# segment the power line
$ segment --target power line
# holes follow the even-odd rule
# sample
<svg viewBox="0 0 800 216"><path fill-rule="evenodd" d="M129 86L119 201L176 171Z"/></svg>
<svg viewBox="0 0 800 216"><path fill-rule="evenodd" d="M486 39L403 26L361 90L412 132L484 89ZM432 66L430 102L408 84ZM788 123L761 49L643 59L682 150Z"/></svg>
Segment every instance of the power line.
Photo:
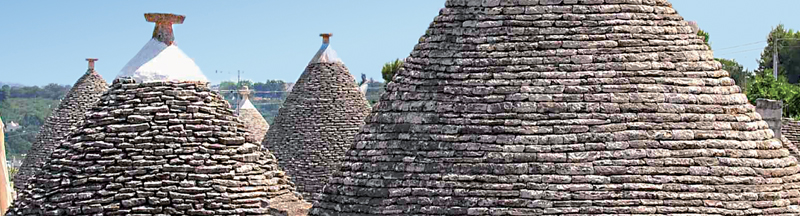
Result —
<svg viewBox="0 0 800 216"><path fill-rule="evenodd" d="M743 50L737 51L729 52L721 54L714 54L717 55L724 55L740 53L752 51L757 50L762 50L766 48L756 48L754 49ZM782 46L779 48L800 48L800 46Z"/></svg>
<svg viewBox="0 0 800 216"><path fill-rule="evenodd" d="M745 44L729 47L718 49L713 49L714 51L718 51L730 49L742 47L752 45L762 43L767 41L765 40L761 41L759 41Z"/></svg>
<svg viewBox="0 0 800 216"><path fill-rule="evenodd" d="M758 50L762 50L765 48L757 48L755 49L742 50L738 51L731 52L720 54L716 54L719 55L724 55L740 53L752 51Z"/></svg>

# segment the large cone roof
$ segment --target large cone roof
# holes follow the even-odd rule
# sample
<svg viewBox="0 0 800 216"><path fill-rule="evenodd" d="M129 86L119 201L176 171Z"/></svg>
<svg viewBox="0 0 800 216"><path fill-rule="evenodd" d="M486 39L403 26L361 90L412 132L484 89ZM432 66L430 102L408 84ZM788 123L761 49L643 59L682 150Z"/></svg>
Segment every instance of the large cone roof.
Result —
<svg viewBox="0 0 800 216"><path fill-rule="evenodd" d="M370 115L343 163L312 210L312 215L684 215L799 215L800 190L797 161L781 143L718 62L714 61L712 52L666 0L448 0L383 95L376 111Z"/></svg>
<svg viewBox="0 0 800 216"><path fill-rule="evenodd" d="M21 193L26 191L28 181L40 172L41 168L50 158L52 152L61 142L71 132L81 125L85 117L85 113L91 109L96 103L104 92L108 90L108 85L104 79L93 69L89 69L77 80L69 91L45 122L37 136L36 141L28 152L23 163L18 172L14 177L14 186L16 190Z"/></svg>
<svg viewBox="0 0 800 216"><path fill-rule="evenodd" d="M246 141L247 131L221 96L202 84L171 82L136 83L125 79L116 81L87 116L86 123L52 154L52 160L44 166L45 174L37 177L33 197L16 203L11 215L38 214L45 212L69 212L80 215L97 214L161 214L184 215L192 214L221 215L266 214L272 204L298 201L293 184L279 167L274 157L259 145Z"/></svg>
<svg viewBox="0 0 800 216"><path fill-rule="evenodd" d="M17 201L7 215L43 215L47 214L66 215L266 215L278 204L303 204L295 192L294 185L278 165L275 156L251 139L245 126L222 97L196 78L203 76L199 70L182 70L192 62L173 45L157 41L147 45L129 65L137 65L138 59L148 59L137 73L125 74L126 69L86 116L85 123L54 150L50 160L43 167L43 174L35 178L33 194Z"/></svg>
<svg viewBox="0 0 800 216"><path fill-rule="evenodd" d="M369 112L369 106L363 94L358 91L354 78L342 62L330 56L321 59L333 50L324 45L307 67L294 86L284 103L264 139L264 146L273 151L281 166L297 185L299 191L308 199L313 199L315 193L319 193L322 187L343 158L346 150L350 148L355 135L363 124L366 116Z"/></svg>
<svg viewBox="0 0 800 216"><path fill-rule="evenodd" d="M168 45L155 39L151 39L144 46L127 64L121 71L117 78L126 77L132 78L138 82L169 81L192 81L207 82L209 81L192 59L187 56L176 44Z"/></svg>

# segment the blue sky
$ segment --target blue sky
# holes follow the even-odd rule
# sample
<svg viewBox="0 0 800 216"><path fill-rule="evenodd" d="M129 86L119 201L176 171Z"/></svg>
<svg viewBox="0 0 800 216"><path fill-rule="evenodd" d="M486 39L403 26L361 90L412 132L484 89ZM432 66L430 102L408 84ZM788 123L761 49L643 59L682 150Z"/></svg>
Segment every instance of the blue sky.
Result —
<svg viewBox="0 0 800 216"><path fill-rule="evenodd" d="M85 71L87 57L99 58L96 68L109 82L149 39L154 25L144 21L143 12L167 12L187 15L186 23L174 26L177 44L193 59L213 82L235 79L235 70L244 70L243 78L258 81L274 78L294 82L321 44L319 33L333 32L332 46L354 74L364 73L379 80L382 63L407 56L444 4L444 0L305 0L283 1L272 0L256 1L109 1L87 0L83 1L1 1L0 7L0 82L6 82L39 85L50 83L71 84ZM725 48L762 41L770 29L779 23L785 23L789 28L800 29L800 22L795 13L800 4L798 0L672 0L673 6L685 19L698 21L701 28L711 33L713 47L720 50L715 52L717 57L734 58L749 68L757 67L755 61L764 43L729 49ZM214 74L215 70L234 72L230 74Z"/></svg>

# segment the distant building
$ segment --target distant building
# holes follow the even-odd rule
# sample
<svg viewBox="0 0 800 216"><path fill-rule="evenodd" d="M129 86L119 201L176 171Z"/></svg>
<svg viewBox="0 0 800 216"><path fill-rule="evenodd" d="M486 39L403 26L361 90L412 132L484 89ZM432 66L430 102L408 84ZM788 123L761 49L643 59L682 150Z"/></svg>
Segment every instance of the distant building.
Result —
<svg viewBox="0 0 800 216"><path fill-rule="evenodd" d="M5 123L4 132L12 132L18 130L22 128L18 123L11 121L6 124Z"/></svg>

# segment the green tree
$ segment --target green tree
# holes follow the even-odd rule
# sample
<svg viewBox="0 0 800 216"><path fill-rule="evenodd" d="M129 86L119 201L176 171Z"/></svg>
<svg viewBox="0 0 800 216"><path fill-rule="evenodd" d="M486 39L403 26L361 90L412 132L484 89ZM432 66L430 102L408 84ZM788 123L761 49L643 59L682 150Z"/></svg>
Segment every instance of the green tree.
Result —
<svg viewBox="0 0 800 216"><path fill-rule="evenodd" d="M748 70L744 69L744 67L736 61L732 59L717 58L716 60L722 64L723 70L728 71L732 79L734 79L737 85L743 90L745 90L747 86L746 84L746 80L752 78L752 73Z"/></svg>
<svg viewBox="0 0 800 216"><path fill-rule="evenodd" d="M51 99L57 99L55 100L61 99L67 94L70 89L70 85L61 85L53 83L47 85L42 88L42 93L38 96Z"/></svg>
<svg viewBox="0 0 800 216"><path fill-rule="evenodd" d="M9 86L7 85L3 85L1 89L0 87L0 103L1 103L5 100L10 97L10 91L11 91Z"/></svg>
<svg viewBox="0 0 800 216"><path fill-rule="evenodd" d="M710 35L709 33L702 30L699 30L697 33L698 36L702 36L704 39L705 44L711 48L710 39Z"/></svg>
<svg viewBox="0 0 800 216"><path fill-rule="evenodd" d="M757 60L759 64L758 73L762 73L768 69L773 69L773 56L776 45L778 50L778 57L779 67L778 72L779 76L786 76L789 83L798 83L800 80L800 32L790 29L785 28L785 26L781 24L772 29L770 33L767 36L767 45L762 52L761 57Z"/></svg>
<svg viewBox="0 0 800 216"><path fill-rule="evenodd" d="M399 59L394 60L396 61L386 63L383 67L381 71L383 79L384 79L386 84L393 80L394 75L399 71L403 64L403 63L404 62Z"/></svg>
<svg viewBox="0 0 800 216"><path fill-rule="evenodd" d="M783 116L788 117L796 118L800 117L800 86L788 83L787 79L781 75L777 80L772 76L772 69L768 69L761 73L757 74L753 77L752 81L748 81L747 96L751 103L755 105L755 100L760 98L783 101L784 105L783 110Z"/></svg>

